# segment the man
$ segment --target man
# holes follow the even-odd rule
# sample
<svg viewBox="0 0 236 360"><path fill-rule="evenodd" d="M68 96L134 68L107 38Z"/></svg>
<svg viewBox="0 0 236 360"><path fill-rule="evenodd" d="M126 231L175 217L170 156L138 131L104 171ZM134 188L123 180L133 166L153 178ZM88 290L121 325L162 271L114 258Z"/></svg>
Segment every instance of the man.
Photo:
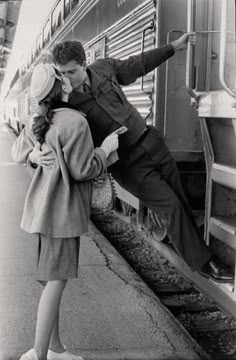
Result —
<svg viewBox="0 0 236 360"><path fill-rule="evenodd" d="M111 166L109 170L120 185L137 197L149 208L162 218L166 225L168 238L176 250L193 270L199 271L202 275L218 282L227 282L233 280L233 276L225 269L221 269L202 240L198 229L194 222L189 205L182 188L176 164L157 129L151 126L147 127L145 121L134 107L129 103L120 86L132 83L139 77L148 73L179 51L185 49L188 41L195 43L196 33L186 33L170 44L130 57L126 60L110 59L99 59L87 67L83 46L77 41L67 41L57 44L53 50L53 60L58 69L70 80L73 90L69 102L72 106L86 114L95 146L99 146L106 136L121 126L126 126L129 130L119 137L118 161ZM43 165L49 165L53 159L47 154L41 154L36 150L30 154L30 161Z"/></svg>

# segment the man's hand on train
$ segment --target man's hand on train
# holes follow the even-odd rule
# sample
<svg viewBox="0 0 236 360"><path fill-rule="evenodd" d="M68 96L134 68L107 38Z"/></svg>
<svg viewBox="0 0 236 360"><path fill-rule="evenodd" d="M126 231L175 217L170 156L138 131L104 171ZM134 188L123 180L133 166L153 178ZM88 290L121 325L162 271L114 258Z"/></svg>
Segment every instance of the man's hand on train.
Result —
<svg viewBox="0 0 236 360"><path fill-rule="evenodd" d="M30 154L29 155L29 159L32 164L37 164L35 165L45 167L49 168L52 167L55 161L55 157L54 157L52 152L50 149L42 150L40 148L40 144L36 144L34 148Z"/></svg>
<svg viewBox="0 0 236 360"><path fill-rule="evenodd" d="M185 33L178 39L172 42L171 43L175 51L185 50L187 47L188 42L194 45L196 44L196 33L194 32L188 32L186 33Z"/></svg>

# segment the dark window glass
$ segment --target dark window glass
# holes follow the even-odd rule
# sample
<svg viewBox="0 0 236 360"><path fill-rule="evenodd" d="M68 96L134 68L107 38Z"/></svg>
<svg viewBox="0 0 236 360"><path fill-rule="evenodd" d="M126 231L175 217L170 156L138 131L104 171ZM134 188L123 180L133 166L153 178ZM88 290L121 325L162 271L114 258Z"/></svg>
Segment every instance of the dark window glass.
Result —
<svg viewBox="0 0 236 360"><path fill-rule="evenodd" d="M52 35L56 30L61 24L61 0L57 3L57 4L55 8L52 13Z"/></svg>
<svg viewBox="0 0 236 360"><path fill-rule="evenodd" d="M71 0L71 9L73 9L76 5L80 4L78 3L82 1L77 0Z"/></svg>
<svg viewBox="0 0 236 360"><path fill-rule="evenodd" d="M66 18L70 12L70 0L65 0L64 7L64 18Z"/></svg>
<svg viewBox="0 0 236 360"><path fill-rule="evenodd" d="M50 40L51 28L50 19L49 18L43 30L43 44L44 46L47 42L48 44L49 38Z"/></svg>

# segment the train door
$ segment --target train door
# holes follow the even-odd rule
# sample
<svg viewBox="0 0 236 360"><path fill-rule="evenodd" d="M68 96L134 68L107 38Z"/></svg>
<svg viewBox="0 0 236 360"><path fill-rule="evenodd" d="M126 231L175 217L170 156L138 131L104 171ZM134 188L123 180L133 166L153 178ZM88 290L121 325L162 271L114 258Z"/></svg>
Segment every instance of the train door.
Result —
<svg viewBox="0 0 236 360"><path fill-rule="evenodd" d="M190 102L188 93L185 86L186 68L186 51L180 51L167 61L159 75L159 86L157 94L158 109L157 124L162 132L166 143L174 157L179 162L194 162L195 164L203 159L203 150L199 123L196 111L189 104ZM160 45L171 42L181 36L183 32L187 32L187 0L182 0L174 1L168 0L160 1L159 41ZM206 34L202 33L198 38L195 54L195 62L192 69L195 84L193 86L199 90L204 88L206 65L205 59L207 49ZM203 31L207 31L208 22L207 15L207 0L198 0L195 4L195 11L194 24L195 28Z"/></svg>
<svg viewBox="0 0 236 360"><path fill-rule="evenodd" d="M164 64L159 67L156 96L156 125L162 133L166 143L179 168L184 189L198 222L202 222L204 210L206 173L201 132L197 113L192 105L190 107L190 98L185 85L187 60L186 59L186 51L179 51ZM166 0L160 0L159 5L158 38L159 46L170 43L180 37L187 29L188 9L187 0L180 0L176 1ZM194 25L196 29L201 29L202 33L198 37L197 45L195 51L195 62L192 68L192 76L194 83L193 87L201 91L205 86L207 43L208 17L207 5L208 1L204 0L200 0L195 3L195 9L196 15L194 19Z"/></svg>
<svg viewBox="0 0 236 360"><path fill-rule="evenodd" d="M223 262L235 270L236 230L236 134L235 128L236 110L236 92L235 88L236 72L235 17L236 8L234 0L213 0L208 2L207 54L205 58L206 68L206 79L205 86L200 92L194 89L191 74L193 68L189 67L187 86L190 94L195 105L200 122L207 169L205 227L205 240ZM223 284L212 288L212 293L226 308L234 309L236 296L235 285ZM188 0L189 10L189 30L195 30L193 20L196 15L195 8L196 2ZM189 46L188 53L191 65L194 66L195 61L191 47ZM196 29L200 36L203 29Z"/></svg>

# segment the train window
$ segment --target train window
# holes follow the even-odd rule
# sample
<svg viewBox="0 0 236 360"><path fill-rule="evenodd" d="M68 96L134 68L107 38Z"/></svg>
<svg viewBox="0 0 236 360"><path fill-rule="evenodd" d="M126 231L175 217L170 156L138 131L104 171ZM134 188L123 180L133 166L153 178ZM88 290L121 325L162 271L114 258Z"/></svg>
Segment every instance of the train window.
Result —
<svg viewBox="0 0 236 360"><path fill-rule="evenodd" d="M85 0L65 0L64 5L64 18L65 18L70 14L71 10L75 8L75 7L80 4Z"/></svg>
<svg viewBox="0 0 236 360"><path fill-rule="evenodd" d="M70 12L70 0L65 0L64 3L64 16L66 19L67 16Z"/></svg>
<svg viewBox="0 0 236 360"><path fill-rule="evenodd" d="M32 56L33 62L35 60L37 51L36 46L36 44L34 44L32 51Z"/></svg>
<svg viewBox="0 0 236 360"><path fill-rule="evenodd" d="M79 2L81 3L83 1L79 0L71 0L71 9L73 9L77 4L78 6Z"/></svg>
<svg viewBox="0 0 236 360"><path fill-rule="evenodd" d="M28 97L28 93L26 90L24 93L24 106L25 114L29 114L29 108L28 105L29 107Z"/></svg>
<svg viewBox="0 0 236 360"><path fill-rule="evenodd" d="M43 46L43 42L42 35L41 33L37 40L36 45L36 50L37 54L40 52Z"/></svg>
<svg viewBox="0 0 236 360"><path fill-rule="evenodd" d="M27 69L30 68L31 62L31 54L29 54L27 60Z"/></svg>
<svg viewBox="0 0 236 360"><path fill-rule="evenodd" d="M21 68L21 75L23 76L25 72L24 69L24 64Z"/></svg>
<svg viewBox="0 0 236 360"><path fill-rule="evenodd" d="M227 8L225 14L223 14L223 18L225 18L226 25L221 27L222 32L226 34L225 39L222 35L221 43L225 42L225 62L224 66L225 70L225 81L227 85L235 95L236 76L235 75L236 68L235 37L235 12L236 8L235 4L236 4L234 0L229 0L225 3Z"/></svg>
<svg viewBox="0 0 236 360"><path fill-rule="evenodd" d="M49 38L50 40L51 30L50 19L49 18L43 30L43 44L44 46L47 42L48 44Z"/></svg>
<svg viewBox="0 0 236 360"><path fill-rule="evenodd" d="M235 0L228 0L225 2L213 2L214 6L209 7L209 12L211 20L210 24L206 24L204 30L211 30L207 38L204 34L198 36L198 40L197 44L196 57L199 57L199 52L202 56L198 60L198 66L200 70L198 70L198 85L197 90L202 91L207 90L219 90L225 87L227 89L231 92L235 87L236 78L235 77L236 71L235 32L236 25L235 24L236 20L235 13L236 9L235 4ZM204 64L207 64L207 77L204 76ZM198 26L198 29L202 30L202 26ZM205 81L206 83L205 87L203 86ZM206 51L202 51L205 47ZM198 51L201 47L201 52ZM198 21L200 21L200 15Z"/></svg>
<svg viewBox="0 0 236 360"><path fill-rule="evenodd" d="M42 58L43 62L50 63L52 63L53 62L52 55L51 51L49 50L45 52Z"/></svg>
<svg viewBox="0 0 236 360"><path fill-rule="evenodd" d="M57 3L57 4L52 13L52 35L56 30L61 24L61 0Z"/></svg>
<svg viewBox="0 0 236 360"><path fill-rule="evenodd" d="M29 95L27 95L27 105L28 115L32 114L31 113L31 100Z"/></svg>
<svg viewBox="0 0 236 360"><path fill-rule="evenodd" d="M34 57L32 51L31 52L31 63L33 63L34 59Z"/></svg>

